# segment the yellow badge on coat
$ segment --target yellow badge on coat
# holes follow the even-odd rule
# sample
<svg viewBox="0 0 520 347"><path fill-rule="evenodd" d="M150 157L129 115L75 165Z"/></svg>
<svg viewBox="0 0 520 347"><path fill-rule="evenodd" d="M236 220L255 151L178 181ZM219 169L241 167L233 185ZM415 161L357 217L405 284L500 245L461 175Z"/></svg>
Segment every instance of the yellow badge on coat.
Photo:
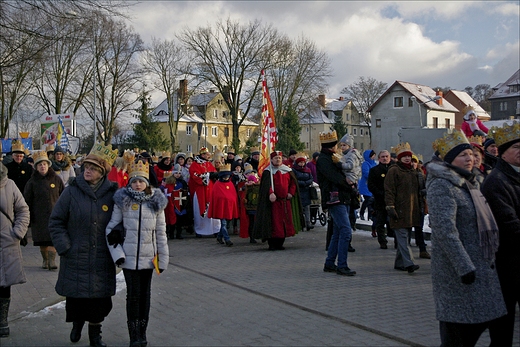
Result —
<svg viewBox="0 0 520 347"><path fill-rule="evenodd" d="M385 174L381 174L381 177L385 178L383 177L387 176Z"/></svg>
<svg viewBox="0 0 520 347"><path fill-rule="evenodd" d="M134 210L138 210L139 206L138 204L134 204L131 206L132 210L136 211Z"/></svg>
<svg viewBox="0 0 520 347"><path fill-rule="evenodd" d="M106 205L102 205L102 209L105 213L106 212L109 210L109 207Z"/></svg>
<svg viewBox="0 0 520 347"><path fill-rule="evenodd" d="M55 188L55 184L53 183L51 184L50 185L51 188Z"/></svg>
<svg viewBox="0 0 520 347"><path fill-rule="evenodd" d="M22 169L21 174L25 174L25 171L23 170Z"/></svg>

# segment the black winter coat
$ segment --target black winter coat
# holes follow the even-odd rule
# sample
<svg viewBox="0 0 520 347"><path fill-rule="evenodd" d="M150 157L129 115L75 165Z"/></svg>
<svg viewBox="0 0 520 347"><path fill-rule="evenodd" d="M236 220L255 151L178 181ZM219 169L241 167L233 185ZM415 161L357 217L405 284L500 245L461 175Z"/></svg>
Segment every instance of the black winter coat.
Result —
<svg viewBox="0 0 520 347"><path fill-rule="evenodd" d="M379 163L378 165L370 169L367 184L369 190L372 194L374 198L374 209L379 211L386 210L384 181L387 174L388 170L392 163L387 164L383 164Z"/></svg>
<svg viewBox="0 0 520 347"><path fill-rule="evenodd" d="M304 167L304 171L301 171L297 168L293 167L293 171L297 179L299 188L302 207L309 206L311 204L310 191L310 187L313 182L313 178L309 168Z"/></svg>
<svg viewBox="0 0 520 347"><path fill-rule="evenodd" d="M322 205L323 209L327 209L327 205L326 203L330 198L330 192L335 190L339 192L339 199L343 204L350 205L352 189L346 182L346 178L343 174L340 168L338 168L332 159L333 151L323 147L316 163L317 170L318 182L321 192Z"/></svg>
<svg viewBox="0 0 520 347"><path fill-rule="evenodd" d="M59 276L55 288L58 294L66 297L83 298L101 298L113 296L116 288L115 269L108 247L105 234L106 227L111 218L114 203L113 196L118 188L117 183L109 181L106 176L98 189L95 193L82 175L75 178L63 192L55 206L50 217L49 228L53 244L60 256Z"/></svg>

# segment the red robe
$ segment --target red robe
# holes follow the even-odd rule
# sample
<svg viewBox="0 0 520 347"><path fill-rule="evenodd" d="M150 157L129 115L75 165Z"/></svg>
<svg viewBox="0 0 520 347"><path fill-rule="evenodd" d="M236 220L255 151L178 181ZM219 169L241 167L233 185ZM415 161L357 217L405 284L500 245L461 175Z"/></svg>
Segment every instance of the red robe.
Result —
<svg viewBox="0 0 520 347"><path fill-rule="evenodd" d="M165 184L164 187L164 193L168 200L168 203L164 211L165 215L166 226L167 225L172 225L176 224L176 214L174 210L174 202L173 197L174 199L173 193L175 186L174 184Z"/></svg>
<svg viewBox="0 0 520 347"><path fill-rule="evenodd" d="M290 194L294 197L296 197L296 191L297 187L296 183L288 172L284 173L279 169L273 176L274 186L274 190L277 200L272 205L272 238L282 238L294 236L296 232L294 228L291 205L292 200L286 200L288 194ZM269 194L273 193L272 189L270 188Z"/></svg>
<svg viewBox="0 0 520 347"><path fill-rule="evenodd" d="M120 188L125 187L128 183L128 176L127 172L118 169L114 166L112 166L111 170L107 177L110 181L118 183L118 187Z"/></svg>
<svg viewBox="0 0 520 347"><path fill-rule="evenodd" d="M208 218L221 219L230 220L239 216L238 207L238 199L235 187L232 181L220 181L220 180L214 183L208 213Z"/></svg>
<svg viewBox="0 0 520 347"><path fill-rule="evenodd" d="M198 203L198 211L202 216L206 209L206 205L210 203L213 185L213 183L209 178L207 185L203 183L202 175L206 173L212 172L216 172L215 168L211 162L204 160L198 157L196 157L189 169L190 177L189 184L190 194L193 199L197 195ZM196 212L194 207L194 213Z"/></svg>

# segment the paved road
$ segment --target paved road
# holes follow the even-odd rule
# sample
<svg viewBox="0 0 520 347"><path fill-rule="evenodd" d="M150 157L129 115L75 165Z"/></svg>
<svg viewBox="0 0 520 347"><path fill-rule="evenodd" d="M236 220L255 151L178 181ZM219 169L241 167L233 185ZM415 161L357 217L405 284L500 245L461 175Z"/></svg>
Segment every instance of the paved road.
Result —
<svg viewBox="0 0 520 347"><path fill-rule="evenodd" d="M267 251L267 244L250 244L247 240L232 236L234 247L219 246L213 238L197 239L189 236L183 240L170 240L170 268L159 276L154 275L152 286L152 305L148 337L149 347L160 346L436 346L440 344L431 291L430 260L416 259L421 268L413 274L393 270L394 249L381 250L368 231L359 230L354 233L353 244L357 251L349 254L349 266L359 273L354 277L344 277L322 271L325 255L325 227L318 226L313 230L286 240L286 251ZM86 327L80 342L74 344L69 341L70 324L65 323L64 302L53 290L58 271L42 270L39 249L29 244L23 251L28 282L22 285L13 286L10 320L11 336L0 340L0 346L88 346L88 340ZM126 324L124 279L121 272L118 276L120 290L114 298L114 308L103 325L103 340L110 346L127 346L129 341ZM478 346L490 345L487 331L480 339ZM418 247L413 247L414 253L418 258ZM520 345L517 332L516 346Z"/></svg>

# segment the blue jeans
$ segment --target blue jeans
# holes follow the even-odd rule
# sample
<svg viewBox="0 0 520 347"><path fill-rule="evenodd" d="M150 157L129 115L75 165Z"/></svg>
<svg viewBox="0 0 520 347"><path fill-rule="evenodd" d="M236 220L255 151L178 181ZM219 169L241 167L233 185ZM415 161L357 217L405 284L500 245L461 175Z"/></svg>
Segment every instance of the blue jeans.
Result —
<svg viewBox="0 0 520 347"><path fill-rule="evenodd" d="M350 207L343 204L329 206L329 214L331 215L333 224L333 234L328 249L328 254L324 265L331 267L335 265L336 257L337 259L337 268L347 268L348 247L352 236L352 231L349 219L349 213Z"/></svg>
<svg viewBox="0 0 520 347"><path fill-rule="evenodd" d="M225 219L221 219L221 226L217 236L218 239L224 239L224 241L229 241L230 239L227 229L227 220Z"/></svg>

